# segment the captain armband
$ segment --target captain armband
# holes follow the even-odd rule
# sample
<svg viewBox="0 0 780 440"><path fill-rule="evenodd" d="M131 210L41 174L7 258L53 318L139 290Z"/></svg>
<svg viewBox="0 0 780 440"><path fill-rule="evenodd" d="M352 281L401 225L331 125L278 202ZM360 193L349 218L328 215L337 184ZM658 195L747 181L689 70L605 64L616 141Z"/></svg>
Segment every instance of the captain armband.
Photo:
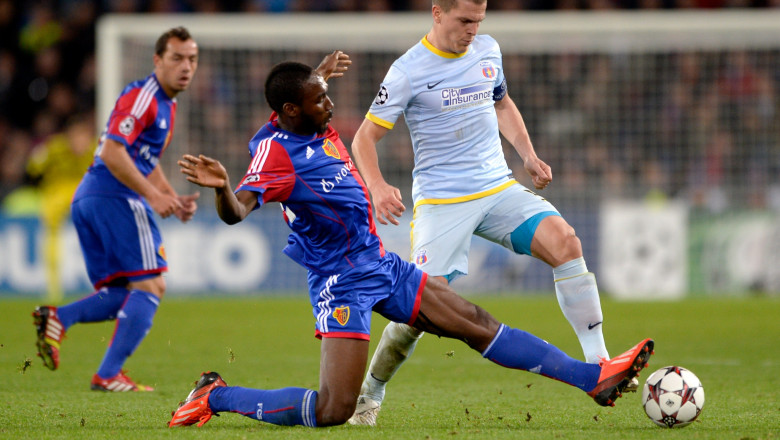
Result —
<svg viewBox="0 0 780 440"><path fill-rule="evenodd" d="M504 79L501 84L493 89L493 100L495 101L499 101L504 98L507 92L507 86L506 79Z"/></svg>

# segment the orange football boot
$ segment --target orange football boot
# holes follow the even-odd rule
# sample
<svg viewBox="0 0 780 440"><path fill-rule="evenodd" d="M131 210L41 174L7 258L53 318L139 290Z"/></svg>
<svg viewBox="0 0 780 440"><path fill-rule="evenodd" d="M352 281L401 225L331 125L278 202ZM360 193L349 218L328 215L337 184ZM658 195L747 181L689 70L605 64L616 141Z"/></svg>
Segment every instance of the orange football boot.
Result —
<svg viewBox="0 0 780 440"><path fill-rule="evenodd" d="M609 360L605 360L600 363L601 371L597 385L588 393L600 406L614 406L614 401L620 397L633 378L637 377L640 371L648 365L647 362L649 358L654 352L654 341L648 338L642 341L627 351L620 355Z"/></svg>
<svg viewBox="0 0 780 440"><path fill-rule="evenodd" d="M209 421L212 415L219 415L211 411L208 401L211 391L218 387L225 387L227 385L217 372L204 372L196 384L194 389L190 392L186 399L181 403L176 411L172 412L172 418L168 425L169 427L184 426L188 426L196 423L199 428Z"/></svg>

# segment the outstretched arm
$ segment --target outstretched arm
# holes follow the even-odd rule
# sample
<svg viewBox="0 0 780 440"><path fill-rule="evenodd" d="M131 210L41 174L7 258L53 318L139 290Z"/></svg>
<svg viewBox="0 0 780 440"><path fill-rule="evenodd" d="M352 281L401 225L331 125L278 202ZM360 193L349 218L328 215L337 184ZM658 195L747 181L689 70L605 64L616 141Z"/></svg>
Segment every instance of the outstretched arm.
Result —
<svg viewBox="0 0 780 440"><path fill-rule="evenodd" d="M391 223L395 225L399 224L397 217L401 216L405 209L399 189L388 184L383 177L378 162L376 144L389 130L367 119L364 119L353 140L352 149L354 160L361 175L372 196L377 220L384 225Z"/></svg>
<svg viewBox="0 0 780 440"><path fill-rule="evenodd" d="M495 107L497 115L499 128L504 137L511 143L524 162L524 166L531 178L536 189L543 189L552 181L552 173L551 169L545 162L538 158L532 144L521 114L515 104L507 94L502 100L495 102Z"/></svg>
<svg viewBox="0 0 780 440"><path fill-rule="evenodd" d="M226 223L231 225L242 221L253 210L257 203L256 195L249 191L240 191L237 195L232 191L227 172L224 167L219 161L203 155L195 156L185 154L178 162L181 172L186 175L187 180L200 186L214 188L216 196L216 207L219 217Z"/></svg>
<svg viewBox="0 0 780 440"><path fill-rule="evenodd" d="M337 50L326 56L315 70L320 75L327 81L331 78L335 78L342 77L348 69L352 62L347 54Z"/></svg>

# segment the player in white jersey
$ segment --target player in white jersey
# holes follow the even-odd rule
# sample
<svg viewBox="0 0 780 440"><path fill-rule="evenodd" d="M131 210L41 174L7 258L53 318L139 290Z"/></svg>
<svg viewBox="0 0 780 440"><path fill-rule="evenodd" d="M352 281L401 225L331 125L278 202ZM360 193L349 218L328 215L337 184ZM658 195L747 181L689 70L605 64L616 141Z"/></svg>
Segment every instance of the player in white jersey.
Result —
<svg viewBox="0 0 780 440"><path fill-rule="evenodd" d="M508 95L499 45L491 36L477 34L480 23L485 18L486 0L432 0L433 26L429 33L392 64L352 144L353 157L372 195L377 219L382 224L397 224L405 209L399 190L385 182L378 164L376 145L394 125L398 117L403 114L410 132L414 153L413 187L412 260L424 271L448 282L467 273L471 235L477 235L497 243L519 254L529 254L552 265L557 299L563 312L578 336L587 362L598 363L609 358L602 332L602 314L595 276L587 270L580 242L573 229L551 204L513 179L503 154L499 132L511 143L522 159L536 189L544 189L552 180L551 168L537 157L519 110ZM374 425L384 394L386 384L413 350L422 333L406 325L391 323L384 330L363 384L356 411L349 423Z"/></svg>

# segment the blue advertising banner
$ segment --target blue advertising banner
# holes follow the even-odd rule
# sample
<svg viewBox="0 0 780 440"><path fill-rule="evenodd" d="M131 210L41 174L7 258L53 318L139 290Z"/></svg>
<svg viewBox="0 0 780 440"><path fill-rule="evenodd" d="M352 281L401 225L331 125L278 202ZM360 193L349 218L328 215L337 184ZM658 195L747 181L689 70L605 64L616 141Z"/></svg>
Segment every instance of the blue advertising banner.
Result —
<svg viewBox="0 0 780 440"><path fill-rule="evenodd" d="M225 225L215 215L200 214L190 222L183 224L173 219L159 221L170 269L165 276L169 294L249 293L268 292L274 293L301 292L306 290L306 271L281 253L289 231L277 210L255 213L240 224L232 226ZM46 237L36 218L0 218L0 292L20 294L40 295L46 287L45 248ZM75 229L69 223L62 227L60 246L60 281L66 294L87 293L91 291Z"/></svg>
<svg viewBox="0 0 780 440"><path fill-rule="evenodd" d="M214 212L203 208L190 223L183 224L172 218L159 221L170 270L166 273L167 295L243 294L303 294L306 289L306 271L282 253L289 231L277 207L269 206L255 212L239 224L230 226L223 223ZM518 293L553 292L552 270L546 264L528 256L520 256L476 236L472 242L469 275L456 280L452 285L460 292L470 294L502 292ZM42 297L46 289L46 235L36 217L13 218L0 216L0 294L9 294ZM92 288L87 277L75 228L69 223L63 226L60 236L60 283L65 295L79 295L90 293ZM412 216L404 216L399 226L376 225L387 250L395 252L405 259L409 257L409 223ZM596 215L581 215L570 221L580 222L579 228L590 270L597 270L597 242L592 231L598 224Z"/></svg>

